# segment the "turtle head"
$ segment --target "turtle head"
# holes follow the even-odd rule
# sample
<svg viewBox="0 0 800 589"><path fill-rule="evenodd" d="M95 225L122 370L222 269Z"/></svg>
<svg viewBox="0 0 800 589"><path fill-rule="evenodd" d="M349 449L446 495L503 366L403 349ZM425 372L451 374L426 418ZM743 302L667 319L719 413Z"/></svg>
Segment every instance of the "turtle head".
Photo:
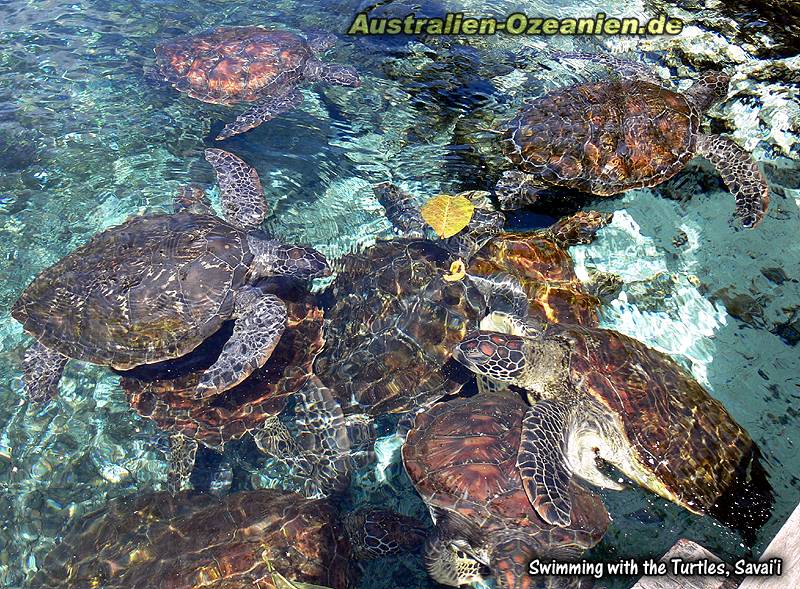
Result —
<svg viewBox="0 0 800 589"><path fill-rule="evenodd" d="M267 239L258 234L249 234L248 239L248 245L250 250L254 255L252 266L253 279L264 278L274 276L284 276L303 281L331 275L331 269L323 254L311 247L281 243L275 240Z"/></svg>
<svg viewBox="0 0 800 589"><path fill-rule="evenodd" d="M701 111L705 111L715 104L721 101L727 96L730 79L729 75L723 72L709 71L703 73L699 79L686 91L687 98Z"/></svg>
<svg viewBox="0 0 800 589"><path fill-rule="evenodd" d="M527 362L523 337L498 332L478 330L468 333L462 341L456 347L453 353L454 358L473 372L503 382L513 382L522 375L525 370Z"/></svg>
<svg viewBox="0 0 800 589"><path fill-rule="evenodd" d="M437 535L433 535L425 543L424 555L425 567L430 577L440 584L456 587L478 583L490 577L491 572L487 566L479 561L471 552L465 542L455 541L445 541Z"/></svg>
<svg viewBox="0 0 800 589"><path fill-rule="evenodd" d="M345 523L353 555L360 559L371 559L413 550L423 542L427 532L417 519L397 513L393 511L373 508L365 508L347 516Z"/></svg>

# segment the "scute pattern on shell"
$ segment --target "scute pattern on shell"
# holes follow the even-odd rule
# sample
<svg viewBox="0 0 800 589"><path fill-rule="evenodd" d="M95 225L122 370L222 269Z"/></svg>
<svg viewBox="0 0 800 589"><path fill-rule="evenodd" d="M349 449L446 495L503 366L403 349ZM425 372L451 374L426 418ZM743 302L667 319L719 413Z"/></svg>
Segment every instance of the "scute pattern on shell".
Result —
<svg viewBox="0 0 800 589"><path fill-rule="evenodd" d="M730 416L720 402L710 396L692 376L670 358L625 335L609 330L552 324L547 330L548 335L567 339L573 348L570 360L570 377L573 382L583 382L587 391L619 416L627 439L637 451L643 465L652 470L660 481L685 504L696 511L710 512L714 503L731 487L741 463L753 455L754 444L747 432Z"/></svg>
<svg viewBox="0 0 800 589"><path fill-rule="evenodd" d="M172 433L181 433L221 452L227 441L239 438L262 425L267 418L277 415L284 409L289 397L300 389L310 376L313 361L323 345L322 333L323 311L313 304L308 296L296 301L285 300L288 313L286 328L268 361L240 384L207 401L201 401L194 398L196 387L204 370L214 361L220 350L221 342L209 342L208 351L198 349L190 356L201 356L192 360L191 371L177 369L178 374L165 367L161 372L162 378L151 380L140 379L132 375L121 379L121 385L132 407L143 416L154 420L158 427ZM231 330L229 325L223 327L220 340L224 341Z"/></svg>
<svg viewBox="0 0 800 589"><path fill-rule="evenodd" d="M335 510L325 500L311 500L295 494L274 490L257 490L236 493L220 499L210 495L182 492L173 497L165 492L142 494L113 500L106 506L77 520L67 531L62 541L46 558L32 585L41 589L84 589L90 587L109 589L193 589L200 586L209 589L231 589L235 587L257 587L261 589L278 589L272 579L271 566L287 579L342 589L351 588L353 576L349 563L349 548Z"/></svg>
<svg viewBox="0 0 800 589"><path fill-rule="evenodd" d="M471 261L468 268L470 274L481 276L490 276L497 273L510 273L519 280L529 299L532 318L544 321L563 322L594 326L598 324L599 300L585 290L575 274L573 261L565 248L558 244L548 232L531 233L503 233L491 240Z"/></svg>
<svg viewBox="0 0 800 589"><path fill-rule="evenodd" d="M334 304L326 313L326 347L317 358L314 371L322 381L338 391L338 396L346 403L352 398L363 408L373 414L405 411L459 389L462 383L452 379L442 368L450 357L452 349L485 314L485 301L477 288L466 280L448 282L442 277L449 273L451 258L432 241L396 239L377 243L361 253L348 254L341 261L341 271L330 290Z"/></svg>
<svg viewBox="0 0 800 589"><path fill-rule="evenodd" d="M573 86L555 91L527 104L523 111L512 120L506 132L504 146L507 156L525 172L533 174L549 184L569 187L597 195L611 195L633 188L655 186L678 173L694 155L694 142L699 131L700 113L684 96L646 81L608 81Z"/></svg>
<svg viewBox="0 0 800 589"><path fill-rule="evenodd" d="M208 33L179 38L160 45L156 48L157 64L162 74L176 89L202 101L227 105L257 100L265 95L282 94L296 85L302 77L304 68L312 53L305 39L289 31L272 31L259 27L221 27Z"/></svg>
<svg viewBox="0 0 800 589"><path fill-rule="evenodd" d="M37 276L14 305L12 314L26 330L47 346L69 357L122 369L182 356L192 350L232 315L235 290L246 282L252 261L245 233L215 216L180 213L171 215L138 216L101 233Z"/></svg>
<svg viewBox="0 0 800 589"><path fill-rule="evenodd" d="M516 463L522 423L528 407L515 395L483 394L468 398L461 398L438 404L418 415L402 450L403 460L407 472L426 504L436 509L454 511L479 526L490 542L491 534L511 529L523 531L545 552L573 556L600 541L608 524L608 517L599 498L574 485L573 521L570 526L561 528L545 523L532 507L523 487Z"/></svg>

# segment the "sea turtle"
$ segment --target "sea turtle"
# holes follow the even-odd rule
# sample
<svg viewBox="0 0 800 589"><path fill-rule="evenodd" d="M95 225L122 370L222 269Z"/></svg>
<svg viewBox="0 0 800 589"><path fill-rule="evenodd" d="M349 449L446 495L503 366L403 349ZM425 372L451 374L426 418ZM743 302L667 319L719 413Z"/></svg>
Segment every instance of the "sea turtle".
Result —
<svg viewBox="0 0 800 589"><path fill-rule="evenodd" d="M455 399L437 404L417 415L402 451L404 466L417 491L428 506L436 527L426 542L425 559L427 571L437 582L452 586L466 585L488 575L495 576L498 589L527 589L540 580L528 574L527 565L534 557L545 561L574 559L601 540L609 524L609 517L601 500L572 481L566 490L573 506L573 520L563 528L545 521L529 502L517 464L517 454L523 420L528 408L518 395L500 392ZM555 587L575 587L580 580L560 578Z"/></svg>
<svg viewBox="0 0 800 589"><path fill-rule="evenodd" d="M170 434L168 486L174 492L187 486L194 465L198 443L221 453L228 442L252 433L259 449L273 458L286 463L293 478L308 495L328 494L347 483L346 464L340 463L349 449L339 436L338 427L345 427L338 403L328 391L309 382L313 360L322 348L323 313L307 291L276 279L258 284L262 291L277 295L287 305L286 327L269 359L242 382L210 399L196 399L195 391L204 371L215 361L231 334L233 326L230 321L189 354L180 358L121 372L123 376L120 383L132 407L142 416L153 420L158 428ZM309 429L298 423L302 435L315 442L302 448L278 418L296 392L295 416L315 421ZM328 457L333 461L323 466L322 449L327 445L320 437L334 438L339 456ZM320 424L312 415L327 420Z"/></svg>
<svg viewBox="0 0 800 589"><path fill-rule="evenodd" d="M225 219L218 218L201 198L202 191L183 191L176 200L176 213L132 217L123 224L107 229L38 275L15 303L11 313L37 341L24 357L24 378L30 399L42 400L56 394L58 381L68 357L124 370L181 356L193 350L228 320L235 320L232 333L217 360L202 373L195 392L198 398L212 397L236 385L268 360L286 325L286 305L276 296L258 289L259 279L276 276L305 280L330 273L324 257L312 248L282 244L257 231L266 213L263 190L255 170L233 154L217 149L208 149L204 154L217 173Z"/></svg>
<svg viewBox="0 0 800 589"><path fill-rule="evenodd" d="M31 585L39 589L84 589L95 587L106 589L234 589L238 588L285 589L292 587L327 587L333 589L350 589L357 583L358 575L355 559L369 559L413 549L423 542L424 530L416 519L371 506L350 514L340 514L334 505L325 499L308 499L294 493L263 489L238 492L220 499L212 495L184 492L174 496L166 492L146 493L111 500L106 506L73 522L58 545L46 556Z"/></svg>
<svg viewBox="0 0 800 589"><path fill-rule="evenodd" d="M300 105L302 97L299 87L305 83L319 81L345 86L356 87L360 85L359 77L353 68L337 64L323 63L317 58L318 54L330 48L336 40L332 35L319 36L309 40L289 31L267 29L255 26L239 27L220 27L210 32L178 38L161 44L155 48L157 65L160 74L176 89L204 102L228 105L253 101L254 105L225 127L216 139L221 140L252 129L282 113Z"/></svg>
<svg viewBox="0 0 800 589"><path fill-rule="evenodd" d="M495 188L502 209L516 209L537 200L539 191L550 186L561 186L600 196L614 195L633 188L656 186L677 174L696 155L703 156L714 164L736 201L736 214L746 228L754 227L761 222L768 208L769 194L767 182L751 155L729 138L701 133L700 124L704 113L728 93L729 76L720 72L705 72L684 94L665 88L656 77L624 61L608 57L566 53L560 57L600 60L624 71L625 76L609 80L579 84L559 89L530 102L507 124L503 144L505 154L517 169L505 172Z"/></svg>
<svg viewBox="0 0 800 589"><path fill-rule="evenodd" d="M482 329L468 334L454 351L455 358L476 373L503 383L516 385L526 390L532 406L525 418L517 461L532 505L547 522L568 526L574 516L568 485L574 476L603 487L620 490L622 486L598 469L598 461L609 463L639 484L697 514L710 514L747 534L767 520L773 498L759 459L759 450L746 431L727 412L686 370L666 355L633 338L611 330L566 324L533 323L501 313L490 313L481 324Z"/></svg>
<svg viewBox="0 0 800 589"><path fill-rule="evenodd" d="M432 237L416 206L413 197L391 184L376 185L375 192L401 237L379 241L359 252L348 254L337 262L338 275L326 295L332 302L325 310L325 346L315 361L314 372L344 404L362 408L372 415L412 411L459 390L466 380L459 365L451 360L452 349L468 331L476 328L489 309L500 305L533 318L542 317L547 309L579 322L596 321L597 299L584 292L574 276L564 245L589 238L611 217L588 212L544 230L530 233L501 233L502 215L485 205L486 193L464 193L480 204L467 229L445 240ZM461 274L451 271L461 263L465 264Z"/></svg>

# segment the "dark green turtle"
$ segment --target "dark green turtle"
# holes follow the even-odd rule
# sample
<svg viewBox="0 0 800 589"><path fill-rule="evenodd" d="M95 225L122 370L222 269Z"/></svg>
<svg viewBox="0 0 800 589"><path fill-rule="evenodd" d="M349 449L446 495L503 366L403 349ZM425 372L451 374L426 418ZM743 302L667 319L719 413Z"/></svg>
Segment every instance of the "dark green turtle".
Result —
<svg viewBox="0 0 800 589"><path fill-rule="evenodd" d="M242 381L269 358L286 326L286 306L276 295L261 291L256 284L264 277L283 276L306 280L329 273L325 258L312 248L282 244L257 231L268 210L256 171L233 154L213 148L204 153L217 174L225 220L212 213L200 190L182 191L175 203L176 213L136 216L118 226L105 230L36 277L13 306L12 314L37 341L24 356L24 375L29 397L38 402L54 395L68 357L123 370L182 356L196 348L227 320L235 320L232 334L215 363L206 369L196 386L197 398L212 397Z"/></svg>
<svg viewBox="0 0 800 589"><path fill-rule="evenodd" d="M470 333L454 352L455 358L478 374L501 383L516 385L526 391L532 406L525 418L517 461L532 505L547 522L568 526L572 517L569 484L575 476L596 485L619 490L622 486L598 468L598 459L614 466L638 484L695 513L712 515L749 535L769 517L773 496L759 460L759 449L748 434L688 372L666 355L628 336L599 327L538 323L493 312L483 321L481 330Z"/></svg>
<svg viewBox="0 0 800 589"><path fill-rule="evenodd" d="M504 152L516 169L505 172L495 189L502 209L515 209L536 201L541 190L551 186L561 186L600 196L613 195L635 188L656 186L680 172L693 157L701 155L713 163L736 200L736 215L747 229L759 225L769 205L768 185L752 156L730 139L718 135L701 133L700 126L704 113L728 93L729 76L719 72L705 72L684 94L668 89L645 68L604 55L563 53L555 56L600 61L622 72L618 78L597 82L583 83L556 90L529 102L507 126L504 138Z"/></svg>
<svg viewBox="0 0 800 589"><path fill-rule="evenodd" d="M73 522L58 545L46 556L31 586L40 589L285 589L292 587L351 589L356 586L359 575L356 559L370 559L415 549L424 539L424 531L417 519L370 506L351 513L341 513L331 502L321 499L309 499L294 493L263 489L236 493L220 499L212 495L184 492L174 496L164 492L140 494L111 500L108 505Z"/></svg>

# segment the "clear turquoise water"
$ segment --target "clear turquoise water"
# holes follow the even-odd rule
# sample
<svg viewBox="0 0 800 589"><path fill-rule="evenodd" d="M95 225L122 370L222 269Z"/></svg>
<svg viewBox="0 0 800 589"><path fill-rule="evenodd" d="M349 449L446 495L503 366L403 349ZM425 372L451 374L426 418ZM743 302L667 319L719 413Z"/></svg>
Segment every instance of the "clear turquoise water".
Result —
<svg viewBox="0 0 800 589"><path fill-rule="evenodd" d="M102 230L134 214L169 208L174 190L190 180L213 185L213 177L201 154L234 111L194 101L147 79L155 45L163 39L220 25L268 24L308 31L343 32L357 7L349 1L255 3L235 1L89 2L0 0L0 428L0 587L22 587L70 519L99 506L108 498L161 487L167 474L162 437L152 424L132 413L110 372L74 362L67 366L58 401L38 411L23 403L18 370L27 339L7 311L35 274ZM465 155L464 140L524 99L560 82L520 66L520 40L489 38L468 43L446 39L417 42L344 39L328 58L357 66L365 83L357 90L328 87L306 90L304 106L224 145L257 168L275 212L266 228L283 239L308 242L335 258L389 229L369 185L390 179L420 195L492 186L493 178L478 158ZM695 167L689 183L700 187L688 205L661 198L649 190L598 205L627 213L641 232L612 227L597 244L577 255L591 267L619 271L645 261L656 269L627 277L626 300L608 307L605 322L662 348L692 368L762 446L777 498L774 516L759 534L758 553L798 501L798 381L797 349L774 333L798 305L797 150L784 159L770 152L775 211L756 232L733 231L728 227L729 199ZM695 517L638 489L603 495L615 521L597 554L615 558L660 556L678 537L690 537L725 557L746 553L739 537L707 518ZM433 587L416 561L400 558L388 568L368 567L362 586ZM376 499L410 513L425 513L398 465L394 465L395 487L362 488L358 500ZM662 271L677 277L664 296L647 278ZM747 294L757 309L747 316L723 292ZM568 13L571 4L530 4L529 12ZM678 225L694 239L688 252L671 245ZM760 270L782 266L789 278L776 286ZM511 222L523 228L546 220L523 214ZM507 3L492 2L482 12L509 12ZM737 115L735 104L714 119ZM255 469L243 456L243 472Z"/></svg>

